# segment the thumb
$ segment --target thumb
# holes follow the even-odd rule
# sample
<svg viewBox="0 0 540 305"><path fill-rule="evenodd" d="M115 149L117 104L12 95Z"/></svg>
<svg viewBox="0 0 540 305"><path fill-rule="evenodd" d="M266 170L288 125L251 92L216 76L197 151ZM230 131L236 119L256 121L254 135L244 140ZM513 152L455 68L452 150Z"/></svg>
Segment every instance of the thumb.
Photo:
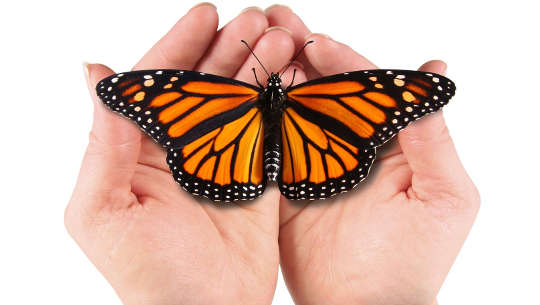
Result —
<svg viewBox="0 0 540 305"><path fill-rule="evenodd" d="M100 210L103 206L112 204L121 205L129 205L131 190L131 182L140 152L141 142L141 134L137 126L126 119L108 110L97 96L95 89L97 83L102 79L114 73L111 69L103 65L97 64L85 64L86 80L94 105L93 124L87 149L82 164L74 196L78 193L96 200L78 200L89 205L86 209L95 210Z"/></svg>
<svg viewBox="0 0 540 305"><path fill-rule="evenodd" d="M441 111L427 116L412 124L399 133L399 143L410 167L413 173L412 182L412 189L415 196L422 200L426 200L435 199L442 196L464 194L468 193L465 189L472 185L460 161L446 125ZM419 70L441 74L446 73L446 64L441 61L430 61L421 66Z"/></svg>

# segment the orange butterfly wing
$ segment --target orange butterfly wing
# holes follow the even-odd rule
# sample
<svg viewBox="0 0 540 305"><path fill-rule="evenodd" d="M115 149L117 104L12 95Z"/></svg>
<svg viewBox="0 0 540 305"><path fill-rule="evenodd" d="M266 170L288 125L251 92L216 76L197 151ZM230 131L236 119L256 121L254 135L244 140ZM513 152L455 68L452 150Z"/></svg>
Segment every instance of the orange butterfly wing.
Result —
<svg viewBox="0 0 540 305"><path fill-rule="evenodd" d="M282 141L283 153L280 177L280 190L288 199L321 199L349 190L366 177L375 158L376 148L390 139L411 122L427 114L438 110L454 95L455 85L448 79L438 74L400 70L368 70L340 74L322 78L298 85L287 91L288 98L282 120Z"/></svg>
<svg viewBox="0 0 540 305"><path fill-rule="evenodd" d="M97 94L110 109L123 115L135 122L150 136L168 149L167 160L175 180L188 192L217 201L231 201L241 199L252 199L262 194L266 183L262 162L263 134L263 125L262 114L258 107L259 88L249 84L222 77L189 71L167 70L149 70L124 73L113 75L101 81L97 86Z"/></svg>

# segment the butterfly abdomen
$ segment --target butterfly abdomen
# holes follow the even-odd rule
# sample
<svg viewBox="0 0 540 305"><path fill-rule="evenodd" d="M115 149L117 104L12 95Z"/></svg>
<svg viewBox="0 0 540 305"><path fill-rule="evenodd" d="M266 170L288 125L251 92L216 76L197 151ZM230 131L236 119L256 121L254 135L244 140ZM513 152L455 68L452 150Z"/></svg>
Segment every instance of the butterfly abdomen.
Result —
<svg viewBox="0 0 540 305"><path fill-rule="evenodd" d="M280 123L281 119L281 113L275 113L269 116L265 119L264 142L264 156L263 163L266 174L269 181L276 181L280 169L281 151L281 127Z"/></svg>

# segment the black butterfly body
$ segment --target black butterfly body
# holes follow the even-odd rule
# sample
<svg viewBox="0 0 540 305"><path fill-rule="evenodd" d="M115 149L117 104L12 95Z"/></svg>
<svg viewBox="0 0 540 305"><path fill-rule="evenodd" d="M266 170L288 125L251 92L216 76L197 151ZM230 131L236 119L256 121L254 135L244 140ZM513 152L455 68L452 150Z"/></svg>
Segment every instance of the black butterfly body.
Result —
<svg viewBox="0 0 540 305"><path fill-rule="evenodd" d="M150 136L167 149L167 160L174 178L186 191L217 201L228 201L253 199L261 195L268 181L276 181L282 194L290 199L323 199L351 189L367 176L376 154L376 148L390 139L411 122L444 106L454 94L455 86L450 80L438 74L403 70L369 70L344 73L317 79L282 89L280 75L271 73L266 87L256 86L228 78L191 71L169 70L147 70L115 74L100 81L96 87L97 93L106 106L135 122Z"/></svg>

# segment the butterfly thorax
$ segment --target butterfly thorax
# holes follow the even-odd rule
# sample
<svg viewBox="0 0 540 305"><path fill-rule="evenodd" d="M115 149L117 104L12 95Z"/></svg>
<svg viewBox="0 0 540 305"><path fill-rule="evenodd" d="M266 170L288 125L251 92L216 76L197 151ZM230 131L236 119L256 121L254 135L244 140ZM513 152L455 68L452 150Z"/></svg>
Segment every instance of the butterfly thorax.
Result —
<svg viewBox="0 0 540 305"><path fill-rule="evenodd" d="M280 168L281 152L281 123L284 101L285 103L285 95L281 85L281 80L278 74L272 73L268 80L267 87L265 88L261 97L262 98L264 125L264 167L268 180L272 181L276 181Z"/></svg>

